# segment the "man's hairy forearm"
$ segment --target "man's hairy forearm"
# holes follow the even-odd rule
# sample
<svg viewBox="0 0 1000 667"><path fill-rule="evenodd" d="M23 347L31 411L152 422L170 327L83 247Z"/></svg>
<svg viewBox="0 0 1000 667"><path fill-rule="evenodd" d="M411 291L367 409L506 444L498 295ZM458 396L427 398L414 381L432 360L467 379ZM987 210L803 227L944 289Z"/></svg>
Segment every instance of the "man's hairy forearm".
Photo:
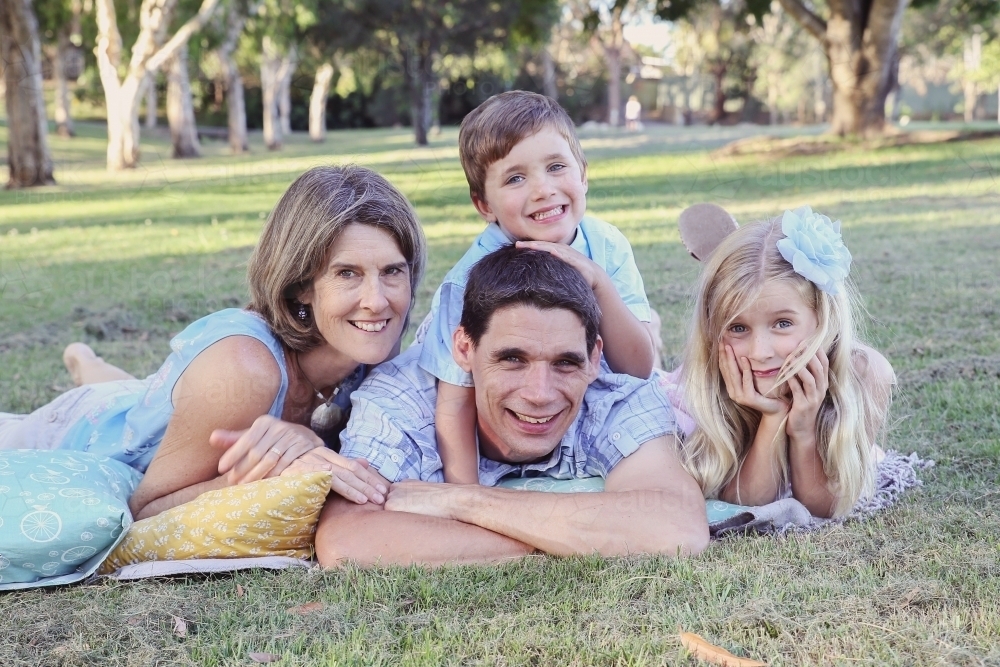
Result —
<svg viewBox="0 0 1000 667"><path fill-rule="evenodd" d="M703 499L698 495L686 499L683 494L660 489L594 493L558 494L460 486L449 490L449 511L452 518L502 534L553 555L569 555L599 553L605 557L634 553L691 554L702 551L707 534Z"/></svg>
<svg viewBox="0 0 1000 667"><path fill-rule="evenodd" d="M493 563L533 553L532 547L482 528L457 521L401 512L388 512L373 504L357 505L331 495L321 516L316 538L317 557L323 567L332 567L350 561L365 565L415 564L438 565L449 563Z"/></svg>

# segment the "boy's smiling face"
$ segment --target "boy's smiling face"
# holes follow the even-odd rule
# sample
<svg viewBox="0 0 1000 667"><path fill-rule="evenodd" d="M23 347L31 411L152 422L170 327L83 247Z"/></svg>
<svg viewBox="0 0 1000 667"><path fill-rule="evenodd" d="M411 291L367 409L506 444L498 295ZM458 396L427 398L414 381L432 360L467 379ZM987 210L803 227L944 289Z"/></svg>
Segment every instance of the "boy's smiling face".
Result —
<svg viewBox="0 0 1000 667"><path fill-rule="evenodd" d="M473 196L473 202L482 217L488 221L497 221L508 234L518 240L535 240L567 244L573 241L576 229L586 210L587 180L567 141L554 127L544 126L541 130L524 138L514 146L508 155L487 168L485 183L485 201Z"/></svg>

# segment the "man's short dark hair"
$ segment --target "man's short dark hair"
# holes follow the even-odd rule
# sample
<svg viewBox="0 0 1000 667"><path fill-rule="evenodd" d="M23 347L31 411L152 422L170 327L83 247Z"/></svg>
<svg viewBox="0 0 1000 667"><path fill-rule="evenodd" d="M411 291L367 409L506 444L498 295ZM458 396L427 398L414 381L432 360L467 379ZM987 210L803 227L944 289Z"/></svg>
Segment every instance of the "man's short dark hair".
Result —
<svg viewBox="0 0 1000 667"><path fill-rule="evenodd" d="M570 265L547 252L518 248L512 244L503 247L479 260L470 271L464 295L463 310L460 323L473 345L478 346L495 312L508 306L529 305L541 309L566 309L578 316L585 330L587 352L592 351L597 339L601 313L592 289L580 273Z"/></svg>

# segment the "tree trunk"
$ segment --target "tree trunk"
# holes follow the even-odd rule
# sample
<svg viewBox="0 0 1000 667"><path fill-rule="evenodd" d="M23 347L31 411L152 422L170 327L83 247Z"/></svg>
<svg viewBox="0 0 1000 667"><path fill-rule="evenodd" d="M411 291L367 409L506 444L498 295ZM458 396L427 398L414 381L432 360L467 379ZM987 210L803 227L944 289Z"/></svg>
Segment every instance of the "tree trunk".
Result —
<svg viewBox="0 0 1000 667"><path fill-rule="evenodd" d="M278 112L282 134L286 136L292 135L290 115L292 107L290 91L291 83L297 64L297 49L293 44L282 59L279 71Z"/></svg>
<svg viewBox="0 0 1000 667"><path fill-rule="evenodd" d="M0 57L4 61L5 90L8 130L8 160L9 172L8 189L54 184L53 165L47 142L47 126L43 96L40 51L37 23L30 0L0 0Z"/></svg>
<svg viewBox="0 0 1000 667"><path fill-rule="evenodd" d="M428 146L428 132L430 128L432 112L431 106L433 95L433 75L431 63L431 54L414 52L404 52L405 65L404 70L404 77L408 85L410 96L411 117L416 144L420 146Z"/></svg>
<svg viewBox="0 0 1000 667"><path fill-rule="evenodd" d="M598 38L601 43L608 77L607 87L608 101L608 122L613 128L621 124L622 103L621 98L621 61L623 49L625 44L622 14L624 7L618 7L619 3L615 3L615 7L612 9L610 31L604 38Z"/></svg>
<svg viewBox="0 0 1000 667"><path fill-rule="evenodd" d="M145 119L144 124L145 128L151 130L156 128L157 124L158 102L156 73L153 73L148 76L145 92Z"/></svg>
<svg viewBox="0 0 1000 667"><path fill-rule="evenodd" d="M163 43L177 0L143 1L140 12L140 32L131 50L132 56L123 81L119 74L122 47L113 0L96 0L95 7L98 29L97 45L94 49L102 85L105 91L108 129L107 167L110 172L133 167L139 163L139 125L138 112L143 91L143 82L182 49L186 49L188 41L209 19L220 0L203 0L197 14L182 25L169 40Z"/></svg>
<svg viewBox="0 0 1000 667"><path fill-rule="evenodd" d="M314 86L310 99L309 126L309 136L315 142L324 142L326 133L326 108L331 82L335 71L331 63L323 63L316 72Z"/></svg>
<svg viewBox="0 0 1000 667"><path fill-rule="evenodd" d="M726 98L724 86L724 79L728 68L721 65L716 65L712 71L714 78L715 87L713 103L712 117L710 120L710 124L720 123L723 119L725 115L725 104Z"/></svg>
<svg viewBox="0 0 1000 667"><path fill-rule="evenodd" d="M620 126L621 106L621 53L619 49L615 48L605 48L605 61L607 69L608 81L608 123L613 127Z"/></svg>
<svg viewBox="0 0 1000 667"><path fill-rule="evenodd" d="M964 54L965 75L963 82L964 108L964 122L971 122L975 120L980 90L978 82L972 79L969 75L978 71L981 63L981 51L982 41L981 34L977 32L965 39Z"/></svg>
<svg viewBox="0 0 1000 667"><path fill-rule="evenodd" d="M261 78L263 109L263 136L266 147L270 150L279 150L282 145L282 135L280 123L278 117L278 96L280 81L279 76L282 56L277 46L269 37L265 36L262 41L261 72Z"/></svg>
<svg viewBox="0 0 1000 667"><path fill-rule="evenodd" d="M548 48L547 47L542 49L541 55L543 68L543 88L544 94L554 100L558 100L558 92L556 78L556 72L554 60Z"/></svg>
<svg viewBox="0 0 1000 667"><path fill-rule="evenodd" d="M167 82L166 111L171 134L174 158L188 158L201 156L191 94L188 67L188 48L181 48L170 61L167 74Z"/></svg>
<svg viewBox="0 0 1000 667"><path fill-rule="evenodd" d="M862 3L840 0L829 0L830 17L825 20L816 15L800 0L779 0L784 9L821 43L826 57L833 86L833 106L831 122L831 132L838 135L876 135L883 132L885 125L885 102L890 89L890 71L896 52L903 14L909 0L872 0Z"/></svg>
<svg viewBox="0 0 1000 667"><path fill-rule="evenodd" d="M57 126L57 133L63 137L71 137L75 136L74 126L71 114L69 89L66 72L67 68L67 61L71 53L70 30L71 26L67 25L60 28L57 33L57 48L55 57L53 61L53 75L56 83L55 100L55 119Z"/></svg>
<svg viewBox="0 0 1000 667"><path fill-rule="evenodd" d="M239 38L243 31L247 16L239 11L239 3L231 3L227 17L227 31L225 39L219 50L220 59L224 68L226 103L227 107L228 139L231 151L235 154L242 154L249 150L247 134L246 112L243 80L237 65L233 57ZM250 8L255 11L255 7Z"/></svg>
<svg viewBox="0 0 1000 667"><path fill-rule="evenodd" d="M773 126L778 124L779 117L778 114L778 99L779 95L778 76L777 72L769 71L767 74L767 101L769 113L769 124Z"/></svg>

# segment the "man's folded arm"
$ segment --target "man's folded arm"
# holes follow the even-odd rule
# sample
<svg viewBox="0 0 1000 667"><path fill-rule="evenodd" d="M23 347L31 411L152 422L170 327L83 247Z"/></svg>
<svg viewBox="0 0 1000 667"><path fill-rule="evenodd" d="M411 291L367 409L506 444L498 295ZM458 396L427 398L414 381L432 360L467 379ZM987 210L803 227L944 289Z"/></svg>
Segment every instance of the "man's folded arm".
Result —
<svg viewBox="0 0 1000 667"><path fill-rule="evenodd" d="M703 496L696 482L682 467L676 456L674 438L670 436L649 441L617 465L607 479L605 492L568 494L514 491L473 486L446 486L436 493L425 484L415 485L402 484L390 491L386 508L454 519L490 530L554 555L568 555L598 553L605 556L645 553L695 555L708 545L709 535Z"/></svg>
<svg viewBox="0 0 1000 667"><path fill-rule="evenodd" d="M448 563L483 563L500 562L532 553L535 549L513 539L467 523L401 512L388 512L381 506L370 503L358 505L331 493L321 515L316 537L317 558L323 567L332 567L351 561L364 565L416 564L437 565Z"/></svg>

